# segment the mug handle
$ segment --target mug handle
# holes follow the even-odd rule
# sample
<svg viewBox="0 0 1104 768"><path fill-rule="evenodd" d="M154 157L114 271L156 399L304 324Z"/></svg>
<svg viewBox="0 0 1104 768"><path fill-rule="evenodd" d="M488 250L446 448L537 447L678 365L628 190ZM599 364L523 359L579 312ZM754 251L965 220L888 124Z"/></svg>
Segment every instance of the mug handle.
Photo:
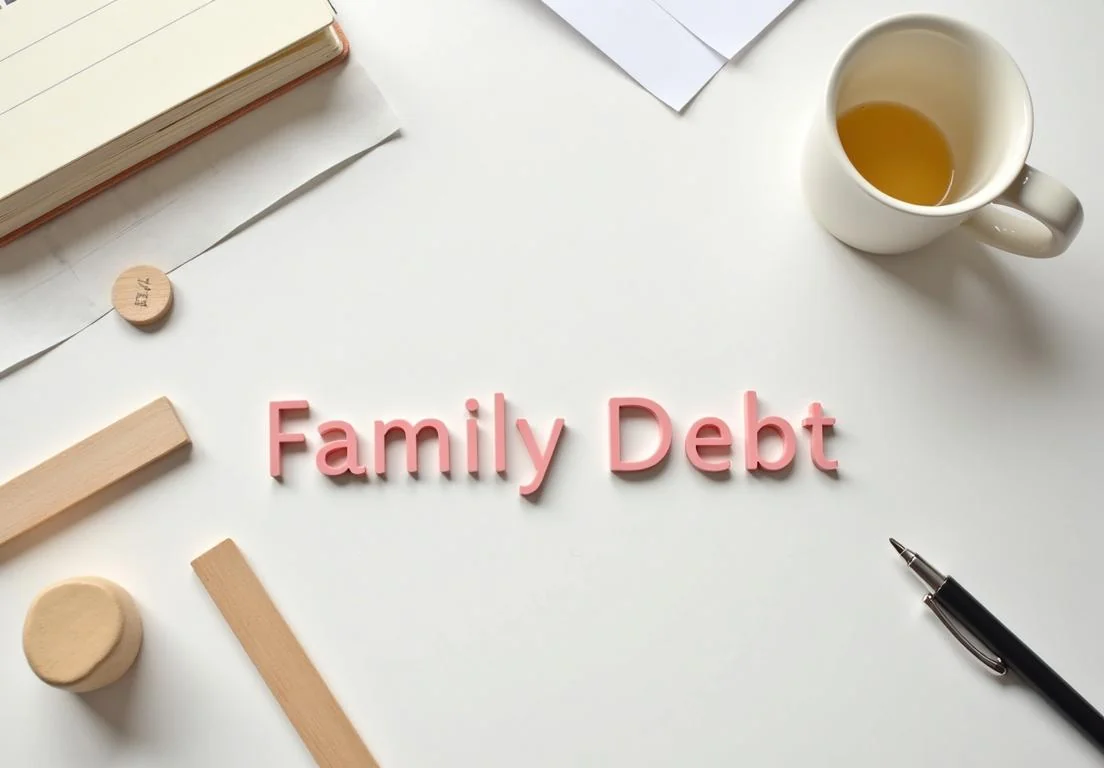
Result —
<svg viewBox="0 0 1104 768"><path fill-rule="evenodd" d="M1082 205L1076 195L1054 177L1025 164L1015 181L992 202L963 223L977 240L1010 253L1037 258L1051 258L1063 253L1079 232L1084 218ZM1045 226L1046 232L1021 218L1000 209L1002 205L1026 214Z"/></svg>

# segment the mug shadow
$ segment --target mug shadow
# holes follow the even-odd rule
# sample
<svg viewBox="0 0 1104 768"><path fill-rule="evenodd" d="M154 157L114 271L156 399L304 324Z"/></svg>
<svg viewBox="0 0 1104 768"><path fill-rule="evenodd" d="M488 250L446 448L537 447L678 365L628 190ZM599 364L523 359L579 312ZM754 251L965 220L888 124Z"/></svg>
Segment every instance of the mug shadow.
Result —
<svg viewBox="0 0 1104 768"><path fill-rule="evenodd" d="M956 320L956 325L962 330L1001 351L1008 351L1021 362L1033 366L1049 366L1057 361L1057 349L1039 305L1004 264L1005 260L1026 258L992 250L958 229L915 251L896 255L871 254L847 247L863 264L905 286L916 295ZM984 312L976 292L971 290L971 281L984 287L996 312Z"/></svg>

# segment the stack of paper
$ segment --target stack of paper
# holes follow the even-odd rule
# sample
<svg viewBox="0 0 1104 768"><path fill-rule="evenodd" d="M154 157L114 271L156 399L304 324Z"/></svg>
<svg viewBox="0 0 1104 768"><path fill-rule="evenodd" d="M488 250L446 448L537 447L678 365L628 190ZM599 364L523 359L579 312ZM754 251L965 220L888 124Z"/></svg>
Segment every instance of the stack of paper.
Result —
<svg viewBox="0 0 1104 768"><path fill-rule="evenodd" d="M542 0L545 4L582 34L640 84L673 109L681 111L727 61L740 52L792 4L795 0Z"/></svg>
<svg viewBox="0 0 1104 768"><path fill-rule="evenodd" d="M282 199L338 165L371 149L400 130L398 118L366 71L355 58L342 67L328 71L106 191L73 210L0 249L0 378L11 373L19 364L59 344L111 311L111 286L121 271L136 264L148 264L168 273L263 214Z"/></svg>

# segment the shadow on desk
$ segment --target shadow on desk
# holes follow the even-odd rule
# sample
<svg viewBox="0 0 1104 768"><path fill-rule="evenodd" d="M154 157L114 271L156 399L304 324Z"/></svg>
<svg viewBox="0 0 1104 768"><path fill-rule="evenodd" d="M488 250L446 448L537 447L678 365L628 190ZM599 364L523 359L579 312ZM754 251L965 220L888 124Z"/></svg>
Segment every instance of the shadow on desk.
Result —
<svg viewBox="0 0 1104 768"><path fill-rule="evenodd" d="M193 445L187 444L102 490L13 539L0 547L0 570L7 563L52 536L71 526L77 525L87 516L109 507L117 500L161 476L186 463L191 455Z"/></svg>
<svg viewBox="0 0 1104 768"><path fill-rule="evenodd" d="M927 246L908 254L892 255L875 255L848 249L866 264L903 285L961 325L963 331L990 343L1008 346L1020 362L1035 367L1046 367L1056 362L1057 349L1039 305L1015 273L1008 268L1007 260L1026 258L992 250L969 237L966 233L955 230ZM977 291L980 285L989 299L983 303Z"/></svg>

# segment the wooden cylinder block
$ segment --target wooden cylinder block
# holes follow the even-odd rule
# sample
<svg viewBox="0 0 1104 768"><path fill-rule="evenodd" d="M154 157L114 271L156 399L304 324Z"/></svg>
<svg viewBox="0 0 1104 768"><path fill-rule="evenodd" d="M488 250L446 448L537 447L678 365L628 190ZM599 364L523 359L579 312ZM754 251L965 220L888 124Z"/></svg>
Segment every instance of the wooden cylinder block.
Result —
<svg viewBox="0 0 1104 768"><path fill-rule="evenodd" d="M99 577L82 577L67 580L50 586L35 597L27 613L23 634L24 653L33 672L47 684L70 692L83 693L107 686L122 677L133 664L141 647L143 632L140 614L132 597L117 584Z"/></svg>

